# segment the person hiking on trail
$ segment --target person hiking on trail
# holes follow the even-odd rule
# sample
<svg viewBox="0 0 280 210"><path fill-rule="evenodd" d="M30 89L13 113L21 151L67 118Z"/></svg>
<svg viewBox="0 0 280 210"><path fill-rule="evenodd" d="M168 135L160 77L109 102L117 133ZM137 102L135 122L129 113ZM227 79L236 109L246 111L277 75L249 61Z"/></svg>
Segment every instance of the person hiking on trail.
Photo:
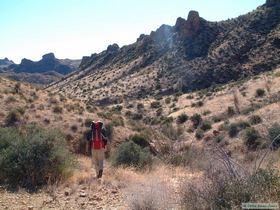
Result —
<svg viewBox="0 0 280 210"><path fill-rule="evenodd" d="M92 136L91 140L91 144L92 160L94 166L96 171L96 174L97 178L101 178L103 173L104 162L105 156L105 151L107 143L107 141L106 132L103 123L100 121L96 121L98 122L93 121L91 125Z"/></svg>

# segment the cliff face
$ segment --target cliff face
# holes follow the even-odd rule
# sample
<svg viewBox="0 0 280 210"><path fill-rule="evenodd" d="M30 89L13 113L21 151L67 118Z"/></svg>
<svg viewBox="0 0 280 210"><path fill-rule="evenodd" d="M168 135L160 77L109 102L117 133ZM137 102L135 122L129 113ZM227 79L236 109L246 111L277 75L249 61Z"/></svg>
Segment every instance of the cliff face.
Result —
<svg viewBox="0 0 280 210"><path fill-rule="evenodd" d="M101 53L84 57L77 72L57 83L53 84L52 88L73 89L70 94L83 98L89 93L96 100L102 100L108 98L137 97L145 97L149 95L173 93L179 91L185 92L209 87L213 85L224 83L262 72L271 70L279 64L280 50L279 44L280 22L280 4L278 0L268 0L266 4L249 13L230 20L218 22L210 22L200 17L198 12L190 11L187 19L178 18L174 26L163 25L148 35L140 35L135 43L120 48L115 44L110 46ZM81 93L78 88L82 84L88 87ZM87 81L91 81L89 86Z"/></svg>

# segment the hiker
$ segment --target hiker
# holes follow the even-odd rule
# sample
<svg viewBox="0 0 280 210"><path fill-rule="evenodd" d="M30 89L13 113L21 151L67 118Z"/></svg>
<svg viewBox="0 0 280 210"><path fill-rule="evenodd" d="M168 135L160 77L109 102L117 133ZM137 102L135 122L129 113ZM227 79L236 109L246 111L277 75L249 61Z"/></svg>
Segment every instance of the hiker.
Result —
<svg viewBox="0 0 280 210"><path fill-rule="evenodd" d="M91 129L92 135L90 147L91 146L92 161L96 171L96 175L98 179L102 177L104 164L105 154L106 147L107 143L106 131L105 130L103 122L99 121L95 122L94 120L91 125Z"/></svg>

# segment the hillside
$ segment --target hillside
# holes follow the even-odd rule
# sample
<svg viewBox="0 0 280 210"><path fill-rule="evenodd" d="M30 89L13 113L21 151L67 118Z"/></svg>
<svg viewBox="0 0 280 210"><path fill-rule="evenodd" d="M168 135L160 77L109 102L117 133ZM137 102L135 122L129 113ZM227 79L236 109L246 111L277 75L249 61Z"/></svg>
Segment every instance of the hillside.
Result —
<svg viewBox="0 0 280 210"><path fill-rule="evenodd" d="M218 88L184 94L139 100L134 100L102 109L96 108L94 104L90 106L85 104L81 100L67 98L61 94L55 94L51 92L34 88L27 84L21 84L19 89L16 82L1 78L0 83L1 91L0 95L1 101L0 124L6 127L9 114L15 111L21 116L16 121L17 126L35 122L46 128L60 128L65 133L68 143L75 152L85 154L85 133L89 119L101 119L113 127L111 152L112 156L121 142L128 141L130 135L137 134L148 140L150 149L154 153L155 165L152 169L144 172L129 168L113 167L110 158L106 163L105 176L101 183L91 178L93 175L90 159L84 156L76 156L79 162L72 177L59 186L51 186L34 194L29 194L23 191L14 193L0 189L1 198L0 207L7 208L11 203L14 209L31 208L55 208L59 209L67 208L134 209L136 205L144 205L141 200L149 198L150 205L167 205L180 210L182 190L190 180L193 184L201 177L205 168L209 166L217 147L221 148L234 160L245 166L247 171L252 169L259 161L269 144L268 131L274 123L280 123L280 111L279 107L280 95L280 68L239 82L229 83ZM246 131L253 128L259 131L260 141L253 149L246 144ZM279 168L279 151L269 152L263 164L263 168L271 164ZM194 128L192 116L198 113L202 119L198 128ZM238 126L233 137L231 133L233 125ZM184 119L183 114L189 116Z"/></svg>
<svg viewBox="0 0 280 210"><path fill-rule="evenodd" d="M1 75L7 77L14 79L14 80L26 82L39 85L44 85L49 84L62 78L66 75L72 72L77 69L80 63L80 60L61 59L57 59L53 53L50 53L43 55L41 60L37 61L33 61L23 58L20 64L8 63L2 67Z"/></svg>
<svg viewBox="0 0 280 210"><path fill-rule="evenodd" d="M207 88L214 85L221 84L273 69L279 64L279 27L280 19L279 14L280 2L267 1L266 4L249 13L230 20L218 22L210 22L201 18L197 11L190 11L187 20L179 17L174 26L163 25L149 35L141 35L135 43L120 48L117 44L109 45L106 51L83 58L78 71L51 85L48 90L60 92L86 100L93 100L101 104L108 104L120 101L124 98L143 98L153 95L164 95L179 92L188 92L194 90Z"/></svg>

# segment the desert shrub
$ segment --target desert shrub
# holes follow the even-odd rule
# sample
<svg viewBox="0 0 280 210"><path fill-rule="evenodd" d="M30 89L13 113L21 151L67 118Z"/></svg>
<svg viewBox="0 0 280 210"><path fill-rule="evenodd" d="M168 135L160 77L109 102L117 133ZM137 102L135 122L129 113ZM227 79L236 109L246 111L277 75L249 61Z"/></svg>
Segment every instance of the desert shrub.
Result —
<svg viewBox="0 0 280 210"><path fill-rule="evenodd" d="M141 110L144 109L144 104L142 103L138 103L137 106L137 110Z"/></svg>
<svg viewBox="0 0 280 210"><path fill-rule="evenodd" d="M151 101L151 105L150 103L151 108L156 109L161 107L161 105L159 101L153 101L152 103Z"/></svg>
<svg viewBox="0 0 280 210"><path fill-rule="evenodd" d="M124 108L120 105L116 105L114 106L110 109L114 112L118 112L116 113L122 112L120 111Z"/></svg>
<svg viewBox="0 0 280 210"><path fill-rule="evenodd" d="M52 104L58 104L59 102L55 97L51 97L49 100L49 103Z"/></svg>
<svg viewBox="0 0 280 210"><path fill-rule="evenodd" d="M259 87L256 91L256 97L263 97L265 94L265 90L260 88Z"/></svg>
<svg viewBox="0 0 280 210"><path fill-rule="evenodd" d="M156 116L161 116L163 112L163 108L160 108L156 110Z"/></svg>
<svg viewBox="0 0 280 210"><path fill-rule="evenodd" d="M258 115L253 115L249 117L249 120L250 124L255 125L261 123L262 121L261 117Z"/></svg>
<svg viewBox="0 0 280 210"><path fill-rule="evenodd" d="M217 144L218 143L222 142L225 138L225 136L221 134L216 136L215 135L214 140Z"/></svg>
<svg viewBox="0 0 280 210"><path fill-rule="evenodd" d="M106 133L106 135L110 142L112 141L113 133L113 125L110 123L106 124L104 124L104 128Z"/></svg>
<svg viewBox="0 0 280 210"><path fill-rule="evenodd" d="M244 129L250 127L250 124L248 122L244 121L237 121L239 122L228 124L230 125L226 126L226 128L228 131L229 136L232 138L238 135L239 132Z"/></svg>
<svg viewBox="0 0 280 210"><path fill-rule="evenodd" d="M250 127L246 129L245 132L244 138L244 142L248 149L253 150L251 149L256 149L257 147L258 146L259 146L261 142L260 141L260 135L258 131L254 128L252 127Z"/></svg>
<svg viewBox="0 0 280 210"><path fill-rule="evenodd" d="M203 111L202 115L206 116L207 115L211 114L211 111L210 110L207 110Z"/></svg>
<svg viewBox="0 0 280 210"><path fill-rule="evenodd" d="M188 146L190 147L186 147L184 151L180 152L176 152L172 151L168 153L168 154L165 158L166 163L169 164L176 166L186 166L195 169L201 170L205 168L208 163L208 159L207 158L208 154L202 149L193 146L193 147Z"/></svg>
<svg viewBox="0 0 280 210"><path fill-rule="evenodd" d="M172 123L166 123L161 126L161 132L167 137L172 140L176 140L180 138L179 137L183 134L183 129L181 127L172 125Z"/></svg>
<svg viewBox="0 0 280 210"><path fill-rule="evenodd" d="M192 122L194 128L197 128L200 124L202 121L201 115L196 113L197 114L192 115L190 118L190 119Z"/></svg>
<svg viewBox="0 0 280 210"><path fill-rule="evenodd" d="M122 143L116 150L114 155L113 156L113 165L116 166L121 166L119 165L127 166L131 166L135 167L140 168L140 169L151 165L152 163L152 158L148 148L143 148L140 146L131 141L129 141Z"/></svg>
<svg viewBox="0 0 280 210"><path fill-rule="evenodd" d="M90 127L93 120L89 118L86 118L84 121L85 128L86 127L90 128L88 127Z"/></svg>
<svg viewBox="0 0 280 210"><path fill-rule="evenodd" d="M6 126L13 126L17 124L21 121L23 112L21 111L19 110L21 109L11 109L13 110L9 111L8 115L6 116L5 123Z"/></svg>
<svg viewBox="0 0 280 210"><path fill-rule="evenodd" d="M131 136L129 139L136 144L142 147L143 148L148 147L149 145L149 143L145 136L138 134L134 134L136 135Z"/></svg>
<svg viewBox="0 0 280 210"><path fill-rule="evenodd" d="M8 103L12 103L17 101L15 97L13 96L8 96L5 102L8 104Z"/></svg>
<svg viewBox="0 0 280 210"><path fill-rule="evenodd" d="M212 119L212 121L216 123L222 121L223 117L221 116L216 115L218 116L213 116Z"/></svg>
<svg viewBox="0 0 280 210"><path fill-rule="evenodd" d="M141 120L143 118L143 114L139 113L131 113L130 118L133 120Z"/></svg>
<svg viewBox="0 0 280 210"><path fill-rule="evenodd" d="M13 92L17 94L19 94L21 91L21 84L20 83L16 83L14 87L14 88Z"/></svg>
<svg viewBox="0 0 280 210"><path fill-rule="evenodd" d="M204 172L202 177L195 181L187 182L182 188L182 204L185 209L193 209L197 210L204 209L215 209L219 210L232 209L240 209L241 203L267 202L275 201L280 199L280 176L278 170L266 169L260 169L251 173L238 168L231 173L229 170L222 166L213 166Z"/></svg>
<svg viewBox="0 0 280 210"><path fill-rule="evenodd" d="M163 117L162 120L162 124L165 124L172 123L174 119L173 118L172 116L168 117Z"/></svg>
<svg viewBox="0 0 280 210"><path fill-rule="evenodd" d="M122 116L114 116L111 121L110 123L111 125L116 127L120 126L124 126L124 120Z"/></svg>
<svg viewBox="0 0 280 210"><path fill-rule="evenodd" d="M72 125L70 128L74 133L78 131L78 126L76 125Z"/></svg>
<svg viewBox="0 0 280 210"><path fill-rule="evenodd" d="M228 117L229 116L233 116L235 113L234 107L230 106L227 108Z"/></svg>
<svg viewBox="0 0 280 210"><path fill-rule="evenodd" d="M38 107L39 110L44 110L44 105L42 104L41 103Z"/></svg>
<svg viewBox="0 0 280 210"><path fill-rule="evenodd" d="M250 124L246 121L241 121L243 120L239 121L236 123L239 129L242 130L248 127L250 127Z"/></svg>
<svg viewBox="0 0 280 210"><path fill-rule="evenodd" d="M87 105L86 108L87 111L91 113L93 113L98 109L96 107L91 105Z"/></svg>
<svg viewBox="0 0 280 210"><path fill-rule="evenodd" d="M46 118L42 121L46 124L50 124L50 119Z"/></svg>
<svg viewBox="0 0 280 210"><path fill-rule="evenodd" d="M196 130L195 137L200 140L201 139L204 137L204 130L203 130L200 128L199 128Z"/></svg>
<svg viewBox="0 0 280 210"><path fill-rule="evenodd" d="M202 107L204 103L202 102L204 101L198 101L196 105L198 106L196 107Z"/></svg>
<svg viewBox="0 0 280 210"><path fill-rule="evenodd" d="M193 99L195 97L192 95L187 95L186 99Z"/></svg>
<svg viewBox="0 0 280 210"><path fill-rule="evenodd" d="M244 108L241 112L241 114L245 115L249 115L248 114L255 111L255 108L251 106Z"/></svg>
<svg viewBox="0 0 280 210"><path fill-rule="evenodd" d="M171 102L171 98L169 97L168 96L165 100L166 105L167 104L170 104Z"/></svg>
<svg viewBox="0 0 280 210"><path fill-rule="evenodd" d="M71 167L73 164L73 157L67 148L65 139L61 132L57 130L45 130L33 124L19 130L14 128L0 128L0 169L1 167L0 176L1 182L14 187L19 186L30 189L34 189L45 184L57 182L69 175Z"/></svg>
<svg viewBox="0 0 280 210"><path fill-rule="evenodd" d="M237 124L235 123L231 123L228 127L228 133L231 138L235 137L239 133L239 129Z"/></svg>
<svg viewBox="0 0 280 210"><path fill-rule="evenodd" d="M280 124L276 123L274 123L268 130L268 136L271 141L273 141L274 139L274 143L271 145L275 148L279 148L280 146L280 137L279 137L275 140L275 139L280 133Z"/></svg>
<svg viewBox="0 0 280 210"><path fill-rule="evenodd" d="M53 107L53 112L59 114L61 114L63 112L63 108L57 105Z"/></svg>
<svg viewBox="0 0 280 210"><path fill-rule="evenodd" d="M207 120L204 121L203 120L200 126L199 125L200 129L202 129L204 131L210 130L212 127L211 122Z"/></svg>
<svg viewBox="0 0 280 210"><path fill-rule="evenodd" d="M188 120L188 115L185 114L185 113L181 113L183 114L180 114L177 118L176 122L179 124L182 124Z"/></svg>

